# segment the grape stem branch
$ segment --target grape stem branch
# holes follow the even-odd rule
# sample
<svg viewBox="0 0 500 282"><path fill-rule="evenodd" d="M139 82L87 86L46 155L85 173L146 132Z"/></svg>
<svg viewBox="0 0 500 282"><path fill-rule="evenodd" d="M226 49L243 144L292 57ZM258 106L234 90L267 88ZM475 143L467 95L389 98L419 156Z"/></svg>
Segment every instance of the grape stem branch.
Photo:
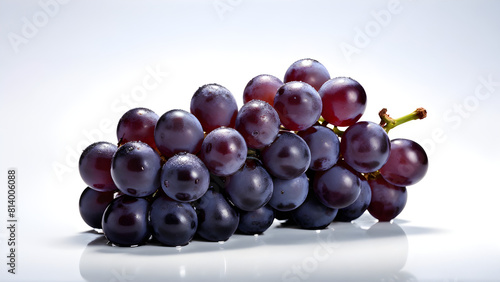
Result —
<svg viewBox="0 0 500 282"><path fill-rule="evenodd" d="M427 111L423 108L417 108L416 110L409 114L396 119L390 117L387 113L387 109L383 108L379 113L379 117L381 118L380 126L381 125L387 133L393 128L409 121L420 119L424 119L427 115Z"/></svg>

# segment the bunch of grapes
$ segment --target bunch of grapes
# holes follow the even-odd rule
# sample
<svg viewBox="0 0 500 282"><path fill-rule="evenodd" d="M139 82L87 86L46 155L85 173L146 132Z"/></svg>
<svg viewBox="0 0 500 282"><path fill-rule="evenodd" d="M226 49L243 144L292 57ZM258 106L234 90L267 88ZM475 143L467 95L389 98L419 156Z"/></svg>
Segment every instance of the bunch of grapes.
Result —
<svg viewBox="0 0 500 282"><path fill-rule="evenodd" d="M173 109L160 116L147 108L135 108L128 111L119 120L117 128L118 145L103 141L92 144L83 151L79 161L79 169L82 179L88 186L81 195L79 205L81 216L88 225L103 232L110 243L119 246L135 246L153 242L168 246L184 246L196 237L208 241L226 241L236 232L244 234L260 234L267 230L276 219L307 229L322 229L334 221L348 222L357 219L366 211L380 221L391 221L401 212L407 201L406 186L413 185L423 178L428 168L428 158L419 143L406 139L389 140L388 131L398 125L414 119L425 118L425 109L420 108L411 114L398 119L392 119L384 108L380 113L380 123L359 121L365 110L367 98L364 88L356 80L346 77L331 78L326 68L314 59L302 59L292 64L285 73L284 82L272 75L259 75L250 80L244 90L243 97L244 105L239 109L232 93L220 84L208 84L200 87L192 96L190 110Z"/></svg>

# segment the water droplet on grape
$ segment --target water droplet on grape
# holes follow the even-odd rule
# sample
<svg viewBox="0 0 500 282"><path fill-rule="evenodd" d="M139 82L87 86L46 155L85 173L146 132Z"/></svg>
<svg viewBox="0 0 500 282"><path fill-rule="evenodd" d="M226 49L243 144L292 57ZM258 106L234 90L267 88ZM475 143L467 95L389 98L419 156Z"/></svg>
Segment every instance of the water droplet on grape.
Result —
<svg viewBox="0 0 500 282"><path fill-rule="evenodd" d="M198 184L199 183L199 179L197 179L199 178L195 179L195 184Z"/></svg>
<svg viewBox="0 0 500 282"><path fill-rule="evenodd" d="M169 183L168 180L165 180L164 182L164 186L167 187L168 187Z"/></svg>

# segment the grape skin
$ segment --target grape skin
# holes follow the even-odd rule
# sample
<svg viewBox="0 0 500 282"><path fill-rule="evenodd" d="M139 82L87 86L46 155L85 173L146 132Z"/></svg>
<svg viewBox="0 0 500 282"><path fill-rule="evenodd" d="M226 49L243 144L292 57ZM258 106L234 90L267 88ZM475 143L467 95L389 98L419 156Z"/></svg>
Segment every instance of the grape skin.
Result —
<svg viewBox="0 0 500 282"><path fill-rule="evenodd" d="M330 79L330 75L328 71L319 61L309 58L305 58L297 61L290 65L285 74L284 81L286 83L292 81L301 81L306 83L318 90L326 81Z"/></svg>
<svg viewBox="0 0 500 282"><path fill-rule="evenodd" d="M114 192L100 192L87 186L82 193L79 200L79 211L82 218L86 224L93 228L100 229L102 228L102 217L106 208L109 204L114 198Z"/></svg>
<svg viewBox="0 0 500 282"><path fill-rule="evenodd" d="M278 114L274 108L266 102L259 100L252 100L243 105L238 114L236 119L235 128L244 138L249 148L257 149L261 149L273 142L279 133L280 121Z"/></svg>
<svg viewBox="0 0 500 282"><path fill-rule="evenodd" d="M339 158L340 148L340 141L336 134L330 129L324 126L313 126L305 130L296 133L305 140L311 152L311 161L309 169L316 171L324 171L336 164Z"/></svg>
<svg viewBox="0 0 500 282"><path fill-rule="evenodd" d="M401 139L395 139L391 141L391 147L389 159L386 163L380 170L381 175L388 182L394 185L401 186L406 186L413 185L420 181L425 175L428 169L428 158L423 148L417 143L411 140L399 138Z"/></svg>
<svg viewBox="0 0 500 282"><path fill-rule="evenodd" d="M307 229L322 229L328 226L334 219L338 211L337 209L331 208L326 206L321 203L313 193L309 193L306 199L302 205L290 212L293 220L300 228Z"/></svg>
<svg viewBox="0 0 500 282"><path fill-rule="evenodd" d="M157 114L151 110L146 108L135 108L126 112L120 119L117 126L117 137L120 144L124 144L130 141L141 141L146 143L153 148L156 148L154 134L155 126L159 118Z"/></svg>
<svg viewBox="0 0 500 282"><path fill-rule="evenodd" d="M305 173L297 177L289 180L285 180L277 178L273 178L273 193L271 198L268 204L276 210L285 212L293 210L301 205L305 200L308 194L309 190L309 181Z"/></svg>
<svg viewBox="0 0 500 282"><path fill-rule="evenodd" d="M376 178L368 180L372 194L371 202L368 208L369 213L380 221L390 221L400 214L405 206L407 201L407 191L406 187L402 187L390 184L384 178L379 175Z"/></svg>
<svg viewBox="0 0 500 282"><path fill-rule="evenodd" d="M251 79L247 84L244 90L243 95L243 99L244 103L248 103L252 100L260 100L264 101L268 103L272 106L274 105L274 98L278 90L284 83L278 78L274 76L266 74L261 74Z"/></svg>
<svg viewBox="0 0 500 282"><path fill-rule="evenodd" d="M371 190L368 181L365 179L361 179L360 193L356 200L353 203L346 207L339 209L336 217L335 221L345 222L349 222L358 218L367 210L369 205L371 201Z"/></svg>
<svg viewBox="0 0 500 282"><path fill-rule="evenodd" d="M82 179L88 186L97 191L106 192L114 191L118 189L112 178L110 170L113 156L117 150L117 146L109 142L99 141L101 142L96 142L87 147L82 153L79 160L79 172Z"/></svg>
<svg viewBox="0 0 500 282"><path fill-rule="evenodd" d="M313 189L319 201L328 207L337 209L344 208L353 203L359 197L361 186L361 181L359 177L347 169L339 165L336 165L326 171L322 172L317 172L314 178Z"/></svg>
<svg viewBox="0 0 500 282"><path fill-rule="evenodd" d="M265 232L272 224L274 220L274 212L272 208L266 205L258 209L253 211L240 211L240 219L239 224L237 230L242 233L248 235L261 234Z"/></svg>

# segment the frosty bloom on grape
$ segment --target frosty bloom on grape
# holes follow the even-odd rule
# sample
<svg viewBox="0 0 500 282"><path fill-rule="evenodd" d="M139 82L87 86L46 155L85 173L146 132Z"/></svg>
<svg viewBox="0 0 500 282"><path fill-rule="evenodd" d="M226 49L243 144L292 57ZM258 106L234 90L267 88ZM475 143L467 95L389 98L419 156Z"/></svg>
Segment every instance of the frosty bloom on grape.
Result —
<svg viewBox="0 0 500 282"><path fill-rule="evenodd" d="M355 27L354 29L355 33L352 40L352 44L345 42L340 43L340 48L344 56L348 62L351 62L351 58L354 54L358 54L371 43L373 38L377 37L382 32L383 28L386 28L392 21L393 16L401 13L403 9L401 5L399 0L390 0L387 4L386 8L376 11L371 11L371 16L373 20L368 21L363 28Z"/></svg>
<svg viewBox="0 0 500 282"><path fill-rule="evenodd" d="M131 88L129 92L122 93L110 103L110 112L121 114L132 108L137 107L147 98L149 94L160 86L170 74L162 69L160 65L156 65L153 67L149 65L145 67L145 75L139 80L140 82ZM53 162L52 168L60 183L63 181L63 176L67 173L78 167L80 155L86 147L97 141L102 141L105 135L115 131L117 122L109 118L103 118L98 124L97 128L88 130L86 129L82 130L83 139L75 145L65 147L66 155L64 159L65 164L57 161Z"/></svg>
<svg viewBox="0 0 500 282"><path fill-rule="evenodd" d="M51 18L53 18L59 14L62 5L66 5L70 0L41 0L37 3L40 9L34 12L30 18L26 17L21 17L22 26L19 33L13 32L9 32L7 36L8 36L9 42L12 48L16 54L20 51L19 49L21 45L25 45L39 33L40 29L45 27L49 22Z"/></svg>
<svg viewBox="0 0 500 282"><path fill-rule="evenodd" d="M307 280L309 279L311 274L315 272L318 268L320 263L326 261L335 253L338 246L336 243L333 232L329 232L328 236L324 239L318 237L317 244L312 251L312 255L304 258L301 263L292 265L289 270L286 271L282 274L281 279L282 281L291 282ZM333 231L331 230L324 230L327 231Z"/></svg>
<svg viewBox="0 0 500 282"><path fill-rule="evenodd" d="M443 114L442 119L445 123L443 127L437 127L431 132L431 136L423 141L422 146L429 156L435 151L438 144L445 143L448 137L445 129L450 129L457 130L462 124L464 119L470 118L475 111L479 108L480 104L487 100L496 92L498 87L500 87L500 81L494 79L493 75L490 74L486 76L482 76L478 78L479 82L476 86L473 94L467 96L459 103L454 103L452 107L444 111Z"/></svg>
<svg viewBox="0 0 500 282"><path fill-rule="evenodd" d="M221 21L224 20L227 13L233 12L235 8L239 6L244 1L242 0L214 0L212 3L213 7Z"/></svg>

